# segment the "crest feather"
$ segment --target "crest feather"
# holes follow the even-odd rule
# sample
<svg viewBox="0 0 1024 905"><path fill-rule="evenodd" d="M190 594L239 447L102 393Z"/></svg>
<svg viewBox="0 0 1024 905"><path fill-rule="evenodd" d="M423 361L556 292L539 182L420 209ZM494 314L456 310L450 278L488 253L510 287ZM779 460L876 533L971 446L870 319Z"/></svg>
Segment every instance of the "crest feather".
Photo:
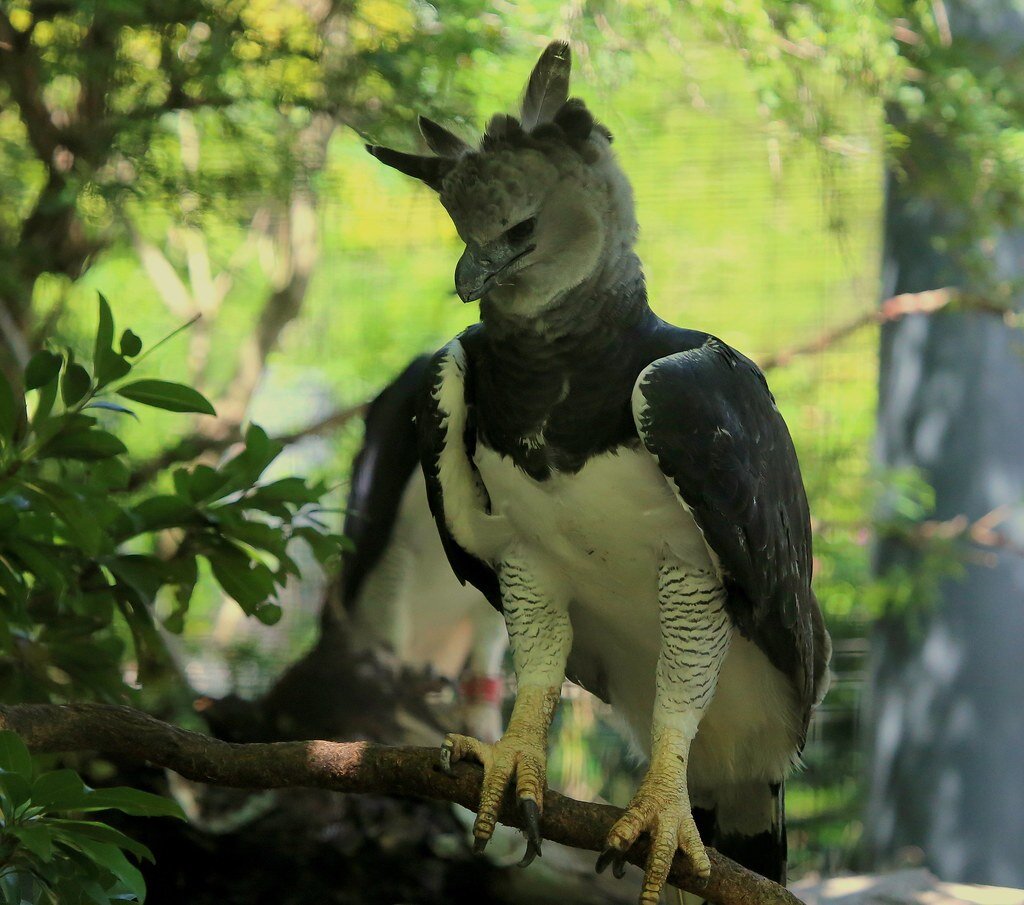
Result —
<svg viewBox="0 0 1024 905"><path fill-rule="evenodd" d="M488 123L485 133L482 147L486 149L491 147L496 143L504 141L512 141L524 135L519 120L509 114L495 114Z"/></svg>
<svg viewBox="0 0 1024 905"><path fill-rule="evenodd" d="M454 165L454 161L446 158L414 155L379 146L366 144L366 149L370 154L383 163L405 174L421 180L436 191L440 191L442 181Z"/></svg>
<svg viewBox="0 0 1024 905"><path fill-rule="evenodd" d="M555 115L568 98L571 63L571 51L568 43L563 41L554 41L547 46L534 68L528 81L524 94L521 111L522 127L529 132L539 125L552 121Z"/></svg>
<svg viewBox="0 0 1024 905"><path fill-rule="evenodd" d="M456 158L472 150L470 146L455 134L437 123L423 116L419 116L418 123L420 131L430 150L441 157Z"/></svg>

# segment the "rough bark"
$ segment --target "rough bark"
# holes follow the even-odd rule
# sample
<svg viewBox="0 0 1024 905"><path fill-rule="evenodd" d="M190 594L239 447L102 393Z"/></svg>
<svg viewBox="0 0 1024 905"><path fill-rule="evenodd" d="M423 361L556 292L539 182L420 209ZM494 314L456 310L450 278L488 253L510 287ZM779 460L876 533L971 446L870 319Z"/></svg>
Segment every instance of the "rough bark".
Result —
<svg viewBox="0 0 1024 905"><path fill-rule="evenodd" d="M320 741L232 744L174 727L131 708L97 704L0 706L0 728L14 730L36 753L95 750L114 756L170 769L193 781L250 789L317 788L353 793L371 792L446 800L474 809L478 801L482 770L462 763L448 776L439 769L436 749ZM684 857L678 855L669 880L682 888L695 892L720 905L793 905L800 901L781 887L750 872L711 849L712 878L702 885L689 877ZM621 809L612 806L579 802L549 790L544 799L543 838L578 848L599 852ZM500 818L506 825L519 826L519 815L509 802ZM636 847L629 856L633 863L642 864L646 851Z"/></svg>

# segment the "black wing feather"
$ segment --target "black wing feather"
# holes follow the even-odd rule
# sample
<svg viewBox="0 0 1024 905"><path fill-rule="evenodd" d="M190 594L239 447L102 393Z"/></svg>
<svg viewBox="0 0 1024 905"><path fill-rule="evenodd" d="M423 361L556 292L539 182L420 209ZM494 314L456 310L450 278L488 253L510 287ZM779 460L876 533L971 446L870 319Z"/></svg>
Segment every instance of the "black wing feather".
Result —
<svg viewBox="0 0 1024 905"><path fill-rule="evenodd" d="M637 412L638 428L645 443L690 510L721 563L729 596L729 611L739 630L765 652L774 665L792 679L808 716L826 666L828 647L818 604L811 589L811 537L808 506L794 446L762 373L751 361L712 336L702 346L656 361L642 376L639 389L646 403Z"/></svg>
<svg viewBox="0 0 1024 905"><path fill-rule="evenodd" d="M455 574L462 584L470 583L479 590L498 611L502 611L498 579L493 569L458 544L447 527L441 483L439 479L439 464L441 453L447 443L463 444L471 464L476 431L471 407L464 435L460 437L448 437L447 416L440 407L438 395L447 354L446 348L434 355L429 363L419 395L416 418L420 458L423 468L428 503L438 529L444 550ZM468 405L471 398L472 371L467 364L465 396Z"/></svg>
<svg viewBox="0 0 1024 905"><path fill-rule="evenodd" d="M416 399L430 360L424 355L413 360L366 408L364 441L354 459L343 531L350 544L343 556L342 599L347 610L353 608L364 580L377 563L390 541L404 492L419 462L414 421Z"/></svg>

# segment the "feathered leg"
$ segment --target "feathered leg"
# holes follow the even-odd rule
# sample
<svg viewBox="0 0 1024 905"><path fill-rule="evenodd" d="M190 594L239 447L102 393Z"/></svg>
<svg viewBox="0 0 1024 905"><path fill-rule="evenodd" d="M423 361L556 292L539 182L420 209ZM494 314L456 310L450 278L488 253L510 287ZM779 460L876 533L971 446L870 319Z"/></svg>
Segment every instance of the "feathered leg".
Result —
<svg viewBox="0 0 1024 905"><path fill-rule="evenodd" d="M657 668L656 693L652 726L652 754L649 769L625 813L613 827L597 866L600 871L611 862L620 874L626 853L642 832L649 833L650 841L640 905L657 905L677 849L682 849L691 861L695 875L707 878L711 867L692 814L687 785L687 773L690 745L714 694L720 670L731 641L732 627L724 608L725 592L715 573L689 571L673 559L665 559L659 571L659 592L662 645Z"/></svg>
<svg viewBox="0 0 1024 905"><path fill-rule="evenodd" d="M524 556L508 556L498 569L503 607L517 681L517 694L511 718L503 736L492 746L466 736L449 734L442 748L442 766L446 768L459 759L470 758L483 764L484 774L480 804L474 827L475 847L481 851L492 836L507 786L514 779L518 804L524 819L528 845L522 863L525 867L541 851L540 822L545 787L548 730L558 700L572 638L567 606Z"/></svg>

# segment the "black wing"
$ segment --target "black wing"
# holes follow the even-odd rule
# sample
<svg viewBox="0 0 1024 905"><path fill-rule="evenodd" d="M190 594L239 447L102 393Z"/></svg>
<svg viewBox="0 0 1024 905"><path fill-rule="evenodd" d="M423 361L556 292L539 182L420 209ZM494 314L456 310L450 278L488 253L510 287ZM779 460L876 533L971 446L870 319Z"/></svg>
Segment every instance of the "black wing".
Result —
<svg viewBox="0 0 1024 905"><path fill-rule="evenodd" d="M701 527L707 544L719 558L726 582L730 614L740 631L762 649L773 664L793 681L808 717L827 667L828 643L819 607L811 588L811 538L808 505L793 444L762 373L752 362L711 336L702 346L657 360L641 374L634 399L634 415L641 438Z"/></svg>
<svg viewBox="0 0 1024 905"><path fill-rule="evenodd" d="M416 400L430 361L429 355L419 356L369 404L365 417L365 435L363 443L354 460L343 531L350 544L343 556L342 586L342 602L347 609L354 607L362 583L379 560L391 538L404 492L418 464L418 457L414 419Z"/></svg>
<svg viewBox="0 0 1024 905"><path fill-rule="evenodd" d="M499 586L496 574L490 566L464 549L453 537L447 523L440 474L442 452L450 443L464 456L470 469L474 472L481 494L487 496L472 461L476 432L472 409L469 403L471 397L472 371L463 357L458 381L453 379L452 356L455 348L462 354L458 338L433 356L429 363L419 395L416 416L419 452L425 480L428 503L437 526L444 550L455 574L462 584L470 583L479 590L498 611L502 611ZM441 389L446 380L450 391L456 392L458 397L455 402L463 407L466 417L462 431L450 431L451 413L444 410L441 399Z"/></svg>

